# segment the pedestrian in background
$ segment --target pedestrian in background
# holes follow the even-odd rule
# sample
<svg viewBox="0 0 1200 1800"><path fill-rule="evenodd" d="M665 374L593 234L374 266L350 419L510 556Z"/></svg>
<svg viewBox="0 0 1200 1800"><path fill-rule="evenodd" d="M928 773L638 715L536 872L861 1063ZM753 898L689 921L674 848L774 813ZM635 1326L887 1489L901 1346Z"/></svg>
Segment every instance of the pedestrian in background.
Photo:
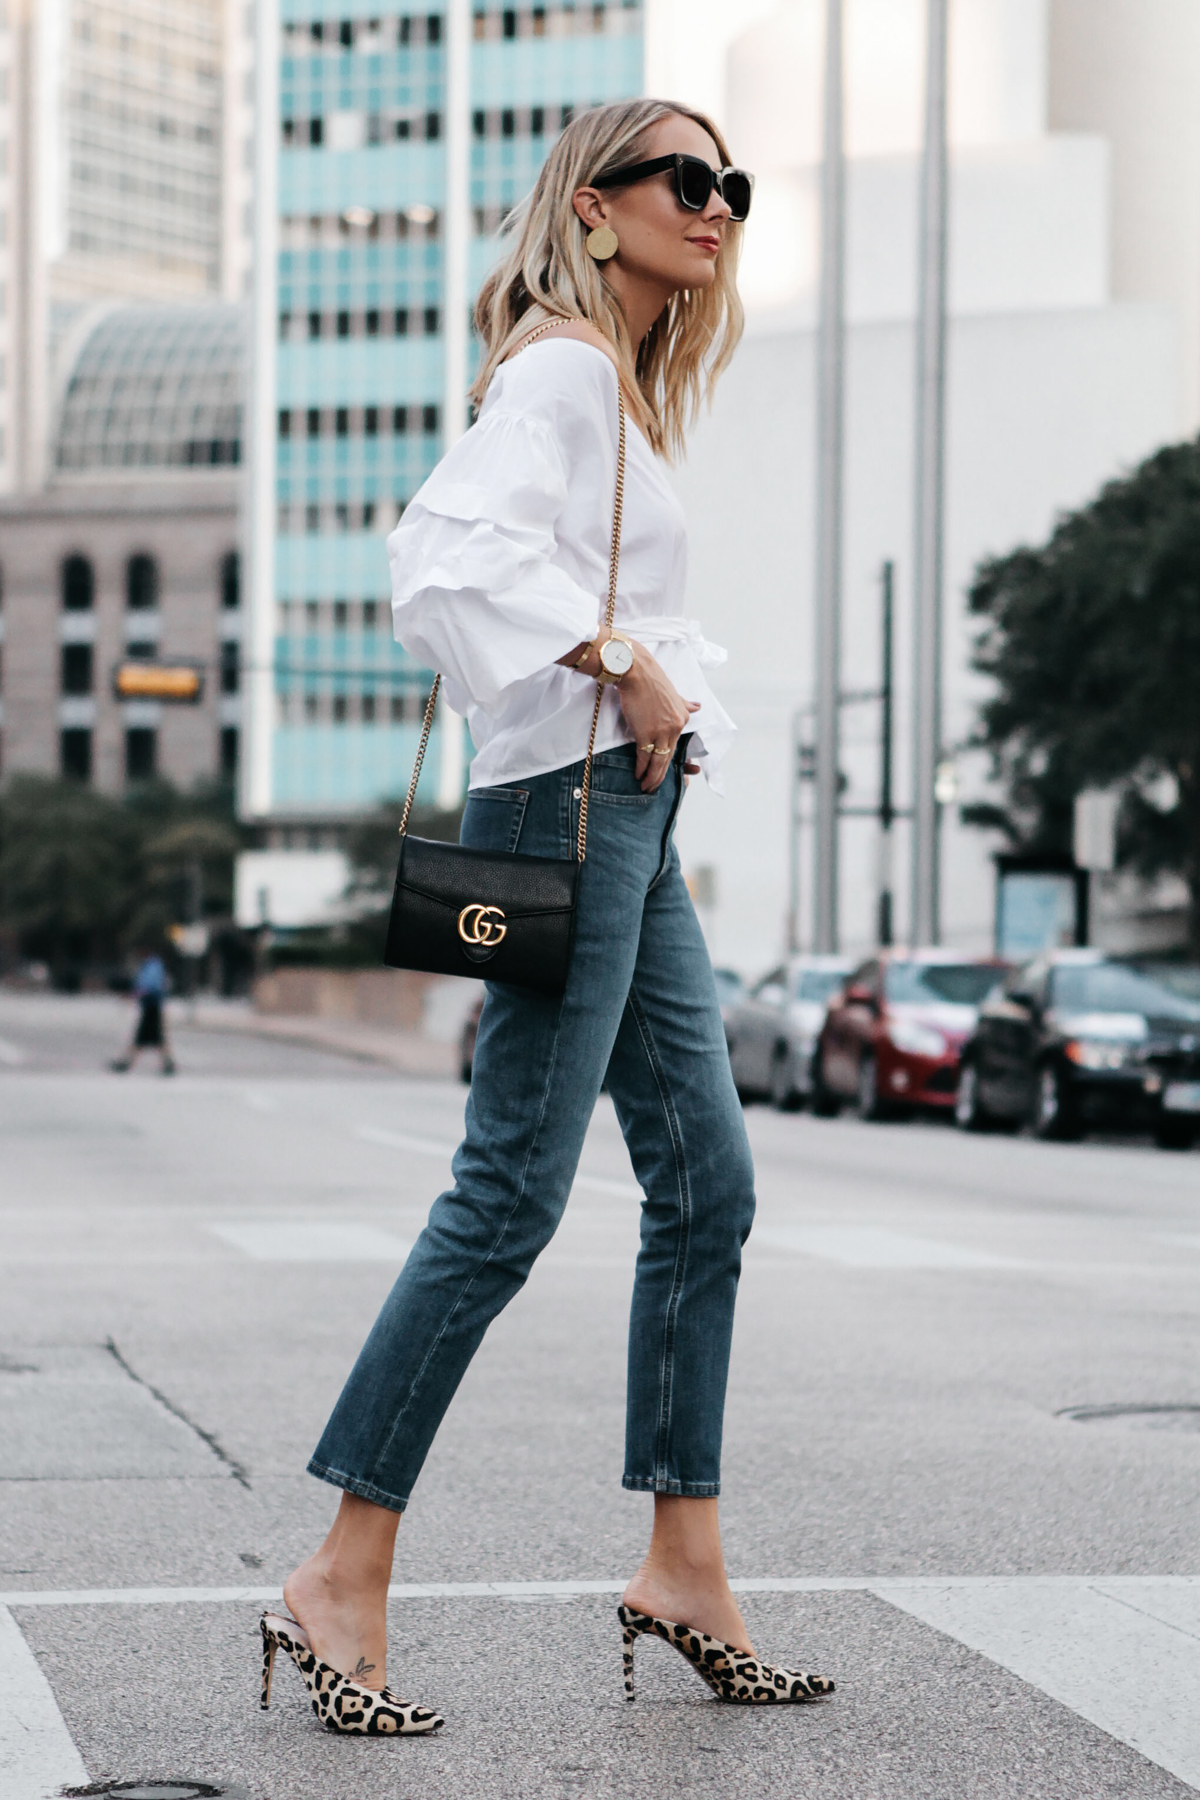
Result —
<svg viewBox="0 0 1200 1800"><path fill-rule="evenodd" d="M651 1544L619 1607L629 1699L635 1638L653 1632L679 1648L723 1701L804 1700L832 1690L827 1679L758 1662L725 1573L717 1516L723 1412L740 1254L754 1215L753 1165L729 1064L714 976L671 837L688 773L713 771L734 734L702 671L725 658L684 615L686 521L659 459L681 449L687 424L732 354L743 324L734 271L753 178L733 168L716 126L693 110L646 99L593 108L562 131L477 302L479 417L417 494L390 540L396 636L419 665L438 669L476 744L461 841L477 849L558 858L574 855L596 682L603 684L570 974L561 997L491 982L480 1022L464 1140L453 1161L454 1187L438 1199L366 1343L308 1468L344 1492L326 1543L286 1581L291 1617L263 1615L265 1706L277 1647L294 1658L324 1723L349 1732L429 1732L444 1722L433 1709L401 1700L386 1687L386 1602L397 1524L443 1415L490 1322L517 1292L560 1221L604 1075L645 1197L630 1328L624 1487L656 1496ZM624 515L614 629L598 626L622 475Z"/></svg>
<svg viewBox="0 0 1200 1800"><path fill-rule="evenodd" d="M161 1073L165 1076L174 1075L176 1067L169 1048L165 1010L165 1002L169 985L165 966L157 954L147 952L142 954L132 991L138 1007L136 1026L127 1052L109 1065L115 1072L127 1072L132 1068L143 1049L155 1049L159 1052Z"/></svg>

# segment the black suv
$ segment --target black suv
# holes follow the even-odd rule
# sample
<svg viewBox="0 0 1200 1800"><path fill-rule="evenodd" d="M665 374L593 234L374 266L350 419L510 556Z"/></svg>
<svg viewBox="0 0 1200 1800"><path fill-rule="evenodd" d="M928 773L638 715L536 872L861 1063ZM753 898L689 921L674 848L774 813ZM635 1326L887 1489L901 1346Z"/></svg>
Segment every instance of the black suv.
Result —
<svg viewBox="0 0 1200 1800"><path fill-rule="evenodd" d="M964 1045L955 1111L956 1123L964 1129L1016 1129L1027 1119L1042 1138L1079 1139L1089 1126L1151 1130L1162 1148L1188 1149L1200 1134L1200 970L1156 968L1078 950L1050 952L1010 974L983 1003L974 1032Z"/></svg>

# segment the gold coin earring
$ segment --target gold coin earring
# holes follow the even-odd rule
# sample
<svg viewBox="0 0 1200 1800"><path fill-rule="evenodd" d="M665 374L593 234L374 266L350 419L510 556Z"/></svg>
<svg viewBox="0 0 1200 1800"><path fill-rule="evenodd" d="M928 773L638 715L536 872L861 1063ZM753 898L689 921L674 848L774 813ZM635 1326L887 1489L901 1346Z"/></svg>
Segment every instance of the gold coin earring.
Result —
<svg viewBox="0 0 1200 1800"><path fill-rule="evenodd" d="M585 246L590 256L598 262L607 261L615 255L619 246L619 241L614 230L606 224L593 229L588 235L585 241Z"/></svg>

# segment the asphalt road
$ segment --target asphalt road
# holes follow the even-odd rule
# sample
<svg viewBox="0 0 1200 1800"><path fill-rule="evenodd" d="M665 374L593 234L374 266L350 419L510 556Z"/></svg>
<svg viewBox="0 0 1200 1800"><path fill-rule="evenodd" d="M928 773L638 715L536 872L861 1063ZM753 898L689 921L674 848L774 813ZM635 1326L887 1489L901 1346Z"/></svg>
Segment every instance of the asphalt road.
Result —
<svg viewBox="0 0 1200 1800"><path fill-rule="evenodd" d="M1200 1158L1117 1144L1070 1146L751 1111L761 1210L746 1257L727 1418L723 1515L728 1560L762 1655L834 1675L839 1692L821 1705L754 1712L719 1706L664 1645L640 1650L638 1703L622 1700L615 1594L641 1555L651 1501L620 1491L625 1323L637 1232L637 1196L610 1106L600 1103L566 1220L524 1291L496 1324L454 1404L400 1531L391 1616L393 1686L447 1714L436 1740L347 1742L318 1730L294 1670L280 1666L271 1713L257 1710L259 1601L322 1534L336 1497L303 1467L352 1357L446 1173L465 1091L276 1043L177 1029L178 1077L104 1072L127 1017L114 1003L0 997L0 1691L0 1788L5 1800L36 1800L88 1782L191 1777L267 1800L663 1795L959 1800L963 1795L1161 1800L1200 1790L1200 1558L1198 1554ZM1186 1409L1073 1419L1066 1409L1116 1406Z"/></svg>

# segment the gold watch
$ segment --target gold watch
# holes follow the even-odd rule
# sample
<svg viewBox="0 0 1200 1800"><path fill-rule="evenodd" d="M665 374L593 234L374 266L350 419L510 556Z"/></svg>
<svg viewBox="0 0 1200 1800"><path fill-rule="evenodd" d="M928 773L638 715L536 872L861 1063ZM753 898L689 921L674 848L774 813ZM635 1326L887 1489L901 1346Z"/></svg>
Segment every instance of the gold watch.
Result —
<svg viewBox="0 0 1200 1800"><path fill-rule="evenodd" d="M600 669L597 679L601 685L618 685L633 666L634 658L634 647L632 642L625 634L613 629L610 636L599 650Z"/></svg>

